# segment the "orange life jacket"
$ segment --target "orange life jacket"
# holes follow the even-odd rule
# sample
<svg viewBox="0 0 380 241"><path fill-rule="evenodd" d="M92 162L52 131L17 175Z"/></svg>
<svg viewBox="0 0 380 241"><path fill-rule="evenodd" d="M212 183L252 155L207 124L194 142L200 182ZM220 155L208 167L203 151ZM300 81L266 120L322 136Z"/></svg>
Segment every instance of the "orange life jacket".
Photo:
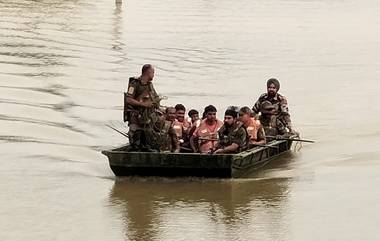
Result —
<svg viewBox="0 0 380 241"><path fill-rule="evenodd" d="M177 118L173 123L172 125L174 130L175 130L176 134L178 138L178 139L182 139L183 137L183 132L184 128L183 127L183 123L178 121Z"/></svg>
<svg viewBox="0 0 380 241"><path fill-rule="evenodd" d="M257 135L258 131L261 126L260 121L255 119L256 118L251 118L248 127L246 127L246 129L250 137L249 141L252 142L257 140Z"/></svg>
<svg viewBox="0 0 380 241"><path fill-rule="evenodd" d="M199 143L199 149L200 153L207 153L213 148L216 146L217 142L215 139L219 139L218 138L217 134L219 129L223 126L223 122L219 120L216 120L216 122L213 126L209 126L206 121L207 120L203 120L195 131L193 135L200 138ZM211 140L204 140L206 139L213 139Z"/></svg>

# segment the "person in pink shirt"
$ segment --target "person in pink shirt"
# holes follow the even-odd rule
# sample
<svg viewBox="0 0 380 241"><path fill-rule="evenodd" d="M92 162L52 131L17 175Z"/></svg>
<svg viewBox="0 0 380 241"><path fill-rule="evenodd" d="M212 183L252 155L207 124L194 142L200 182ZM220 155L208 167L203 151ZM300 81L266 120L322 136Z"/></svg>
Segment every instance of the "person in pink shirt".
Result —
<svg viewBox="0 0 380 241"><path fill-rule="evenodd" d="M214 149L217 144L217 133L220 128L224 123L216 118L217 109L212 105L208 105L210 106L205 107L205 119L201 121L200 125L194 132L190 139L191 148L192 148L194 152L205 153L209 153L213 149Z"/></svg>

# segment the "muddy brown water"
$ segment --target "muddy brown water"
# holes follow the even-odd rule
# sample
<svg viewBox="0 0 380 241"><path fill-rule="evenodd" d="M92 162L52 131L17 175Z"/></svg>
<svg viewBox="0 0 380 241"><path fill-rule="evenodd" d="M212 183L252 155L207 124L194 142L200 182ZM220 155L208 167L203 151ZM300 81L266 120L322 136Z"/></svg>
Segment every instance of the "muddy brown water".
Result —
<svg viewBox="0 0 380 241"><path fill-rule="evenodd" d="M261 1L257 0L127 1L120 5L111 0L81 0L53 1L1 0L0 5L0 148L1 154L0 177L0 240L261 240L379 240L378 224L380 220L380 126L379 84L380 68L380 3L372 0L327 1L323 0ZM156 67L155 85L158 92L168 97L164 105L183 103L188 107L200 110L207 104L217 105L219 118L228 105L250 106L265 89L265 81L272 76L281 80L280 92L287 96L294 125L304 138L317 140L316 144L305 144L300 152L292 152L252 174L250 178L233 180L182 178L115 178L99 150L124 143L125 139L104 126L110 121L121 120L122 94L129 76L138 75L143 63L153 63Z"/></svg>

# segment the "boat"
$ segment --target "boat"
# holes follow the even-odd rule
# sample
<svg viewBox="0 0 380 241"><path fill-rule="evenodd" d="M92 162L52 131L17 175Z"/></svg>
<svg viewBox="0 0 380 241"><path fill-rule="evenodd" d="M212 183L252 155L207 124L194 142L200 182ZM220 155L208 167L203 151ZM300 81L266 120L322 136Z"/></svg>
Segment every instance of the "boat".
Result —
<svg viewBox="0 0 380 241"><path fill-rule="evenodd" d="M175 177L186 176L207 177L230 178L237 178L242 177L254 169L267 163L282 154L290 150L293 140L289 139L286 140L274 140L268 143L264 146L258 146L248 150L235 154L210 154L188 153L143 152L130 152L126 151L127 146L123 146L109 150L103 150L102 153L108 157L110 168L116 176L154 176Z"/></svg>

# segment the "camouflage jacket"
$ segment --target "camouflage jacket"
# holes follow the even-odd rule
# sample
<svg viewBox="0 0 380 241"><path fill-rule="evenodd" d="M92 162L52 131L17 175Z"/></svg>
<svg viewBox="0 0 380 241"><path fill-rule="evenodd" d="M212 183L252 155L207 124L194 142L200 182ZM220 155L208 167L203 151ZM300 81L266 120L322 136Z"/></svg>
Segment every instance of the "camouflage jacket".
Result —
<svg viewBox="0 0 380 241"><path fill-rule="evenodd" d="M135 123L137 124L150 122L150 119L154 118L150 115L154 115L154 109L158 108L160 104L160 100L158 95L154 88L152 83L150 82L146 84L142 84L138 78L132 77L129 80L128 88L124 94L124 121L128 121L131 123ZM144 108L133 106L127 103L127 97L132 98L140 102L151 101L153 102L153 108Z"/></svg>
<svg viewBox="0 0 380 241"><path fill-rule="evenodd" d="M268 136L272 136L283 135L287 133L288 133L288 131L286 125L275 115L271 115L270 117L262 116L260 116L260 120L261 124L263 127L266 135Z"/></svg>
<svg viewBox="0 0 380 241"><path fill-rule="evenodd" d="M254 114L258 114L259 113L261 109L261 105L264 101L268 101L272 103L272 104L275 108L275 115L279 118L281 119L288 129L292 129L291 121L289 112L288 103L286 97L278 93L273 97L269 96L267 93L263 93L265 94L262 94L254 105L252 109L252 110Z"/></svg>
<svg viewBox="0 0 380 241"><path fill-rule="evenodd" d="M236 123L236 124L229 128L227 128L224 124L218 131L218 147L222 147L221 148L229 146L234 143L238 145L239 145L239 147L238 151L242 150L247 144L248 136L246 129L245 129L241 123Z"/></svg>
<svg viewBox="0 0 380 241"><path fill-rule="evenodd" d="M169 151L173 152L176 150L178 141L176 133L173 127L171 122L166 120L163 122L157 122L155 126L154 131L156 134L156 141L160 151L166 152Z"/></svg>

